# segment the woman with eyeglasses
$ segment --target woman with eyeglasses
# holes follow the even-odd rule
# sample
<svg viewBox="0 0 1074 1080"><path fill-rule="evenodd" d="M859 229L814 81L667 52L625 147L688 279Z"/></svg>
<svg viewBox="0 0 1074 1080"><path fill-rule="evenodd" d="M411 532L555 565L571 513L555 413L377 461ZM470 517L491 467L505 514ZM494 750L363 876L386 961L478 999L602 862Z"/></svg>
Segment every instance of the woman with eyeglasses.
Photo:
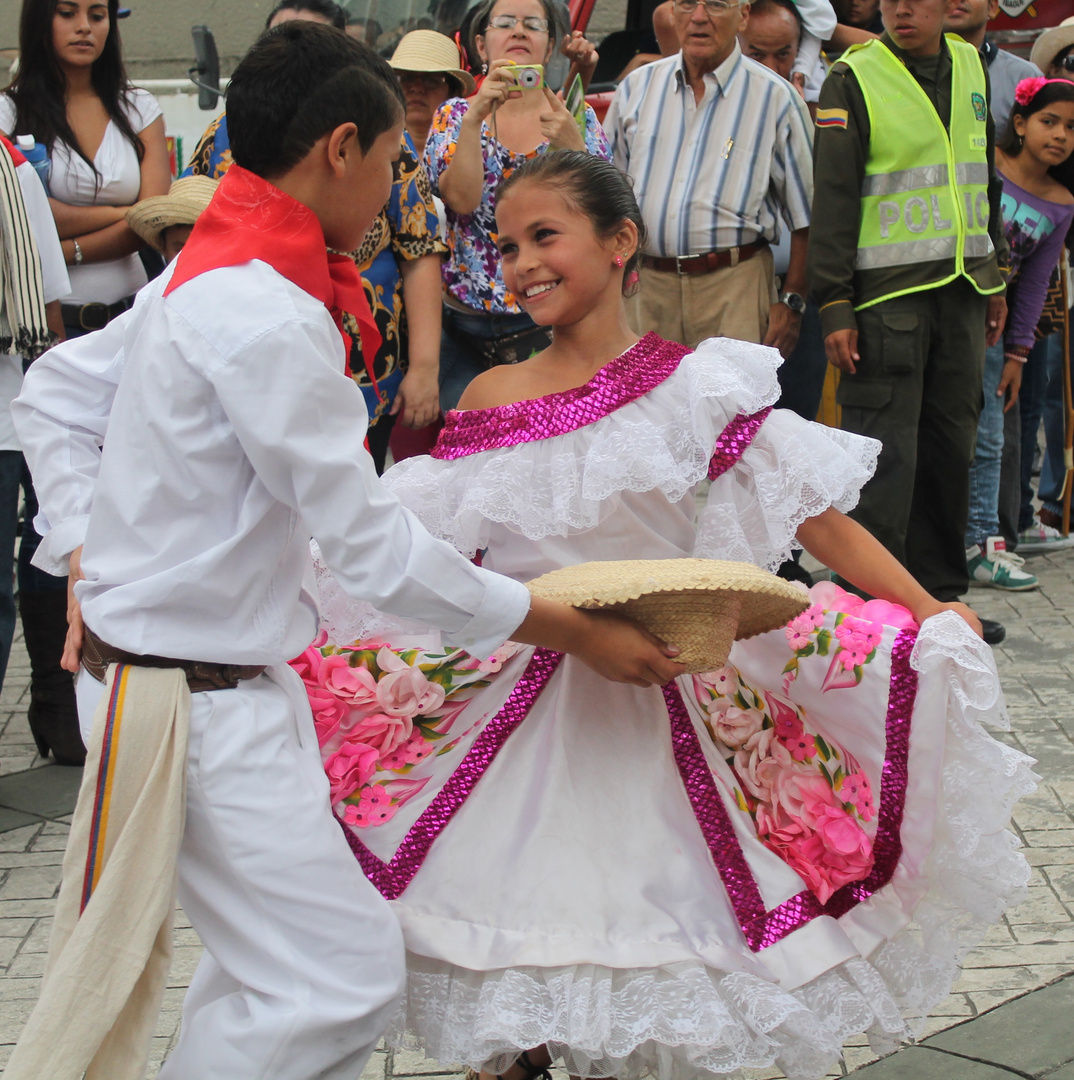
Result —
<svg viewBox="0 0 1074 1080"><path fill-rule="evenodd" d="M562 38L564 52L576 59L585 52L588 62L596 55L584 38L562 34L556 0L486 0L474 17L475 43L486 75L473 99L451 98L436 112L425 150L425 163L433 188L446 204L448 258L443 266L444 322L440 361L440 403L444 412L455 407L465 387L478 373L492 366L524 360L549 345L548 331L535 325L503 283L495 241L495 187L526 161L550 149L584 150L611 160L607 140L594 112L586 105L584 133L567 107L546 85L521 88L511 66L547 65Z"/></svg>

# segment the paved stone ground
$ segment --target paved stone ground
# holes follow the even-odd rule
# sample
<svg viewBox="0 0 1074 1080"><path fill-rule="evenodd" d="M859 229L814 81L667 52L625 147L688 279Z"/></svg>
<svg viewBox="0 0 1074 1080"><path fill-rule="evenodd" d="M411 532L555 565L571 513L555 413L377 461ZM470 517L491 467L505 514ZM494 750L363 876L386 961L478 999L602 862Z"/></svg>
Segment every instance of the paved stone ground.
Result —
<svg viewBox="0 0 1074 1080"><path fill-rule="evenodd" d="M1038 792L1018 806L1015 821L1034 872L1028 896L973 953L955 990L930 1018L923 1042L877 1063L862 1039L848 1046L843 1071L860 1070L862 1080L998 1080L1006 1074L1052 1080L1074 1080L1074 978L1065 978L1074 971L1074 551L1033 557L1029 566L1043 581L1039 592L1007 595L976 589L969 598L983 615L1005 622L1009 637L995 652L1015 730L1005 739L1037 758L1044 780ZM18 639L0 702L0 1070L4 1064L38 993L64 845L80 771L44 763L37 757L27 724L28 664ZM153 1047L149 1077L153 1077L176 1037L182 996L201 950L196 935L180 912L175 933L176 955ZM457 1071L411 1053L376 1052L362 1080L444 1076Z"/></svg>

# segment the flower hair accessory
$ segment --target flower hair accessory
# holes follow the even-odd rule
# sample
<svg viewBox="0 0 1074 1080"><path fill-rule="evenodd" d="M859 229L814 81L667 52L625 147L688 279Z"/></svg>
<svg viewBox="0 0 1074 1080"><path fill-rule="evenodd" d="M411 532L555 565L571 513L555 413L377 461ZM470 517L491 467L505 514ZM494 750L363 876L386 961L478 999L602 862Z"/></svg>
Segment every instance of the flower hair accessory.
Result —
<svg viewBox="0 0 1074 1080"><path fill-rule="evenodd" d="M1048 83L1069 82L1069 80L1061 79L1050 79L1039 76L1021 80L1017 85L1015 91L1015 100L1018 105L1028 106L1040 90Z"/></svg>

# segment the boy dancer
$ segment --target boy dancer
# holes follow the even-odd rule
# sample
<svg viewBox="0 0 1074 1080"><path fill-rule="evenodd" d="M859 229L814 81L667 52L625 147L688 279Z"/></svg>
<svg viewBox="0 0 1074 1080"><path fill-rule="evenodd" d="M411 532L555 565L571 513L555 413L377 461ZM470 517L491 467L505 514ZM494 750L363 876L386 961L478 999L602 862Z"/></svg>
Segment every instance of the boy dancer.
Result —
<svg viewBox="0 0 1074 1080"><path fill-rule="evenodd" d="M454 642L485 656L508 637L567 651L627 682L664 682L682 668L633 625L531 600L523 586L480 570L429 534L381 488L362 445L366 420L358 387L346 376L340 310L356 310L361 287L352 262L325 252L353 249L388 196L403 118L402 97L385 61L351 39L311 23L292 21L263 37L234 73L227 102L235 163L172 269L144 290L132 311L102 332L55 351L31 374L16 412L50 528L39 552L55 573L86 539L79 588L88 644L102 657L160 667L160 658L206 661L187 673L193 691L206 676L232 688L191 695L186 830L179 858L180 899L208 950L187 995L181 1041L159 1075L164 1080L354 1080L372 1050L402 985L402 947L391 911L361 874L334 820L303 687L283 662L302 651L317 631L307 540L311 533L343 588L387 611L439 625ZM79 682L80 711L88 719L104 687L84 672Z"/></svg>

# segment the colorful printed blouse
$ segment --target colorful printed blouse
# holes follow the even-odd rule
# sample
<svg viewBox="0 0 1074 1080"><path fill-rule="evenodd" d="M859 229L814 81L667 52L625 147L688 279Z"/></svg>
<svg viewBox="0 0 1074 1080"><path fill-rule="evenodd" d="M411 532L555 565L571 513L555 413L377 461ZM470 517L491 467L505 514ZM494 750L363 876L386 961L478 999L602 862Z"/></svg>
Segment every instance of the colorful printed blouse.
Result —
<svg viewBox="0 0 1074 1080"><path fill-rule="evenodd" d="M461 215L446 207L447 237L449 257L443 265L443 279L447 293L460 303L479 312L494 314L519 314L522 310L503 283L499 253L495 245L495 193L497 185L528 160L547 150L549 143L543 143L530 153L517 155L495 140L488 122L482 123L482 150L485 167L485 182L480 205L471 215ZM440 195L439 180L454 156L460 124L470 104L466 99L454 98L444 103L434 116L425 151L424 163L435 193ZM585 149L610 161L611 155L604 131L591 108L586 106Z"/></svg>
<svg viewBox="0 0 1074 1080"><path fill-rule="evenodd" d="M389 411L406 369L407 352L400 263L432 254L443 255L448 250L438 236L438 218L429 183L409 136L404 132L397 174L388 203L375 220L358 251L350 253L359 267L372 313L383 340L371 366L378 384L374 391L359 349L357 325L351 316L345 314L345 327L354 340L351 358L352 375L363 391L371 423ZM205 175L218 180L232 164L226 117L222 115L208 127L183 175Z"/></svg>

